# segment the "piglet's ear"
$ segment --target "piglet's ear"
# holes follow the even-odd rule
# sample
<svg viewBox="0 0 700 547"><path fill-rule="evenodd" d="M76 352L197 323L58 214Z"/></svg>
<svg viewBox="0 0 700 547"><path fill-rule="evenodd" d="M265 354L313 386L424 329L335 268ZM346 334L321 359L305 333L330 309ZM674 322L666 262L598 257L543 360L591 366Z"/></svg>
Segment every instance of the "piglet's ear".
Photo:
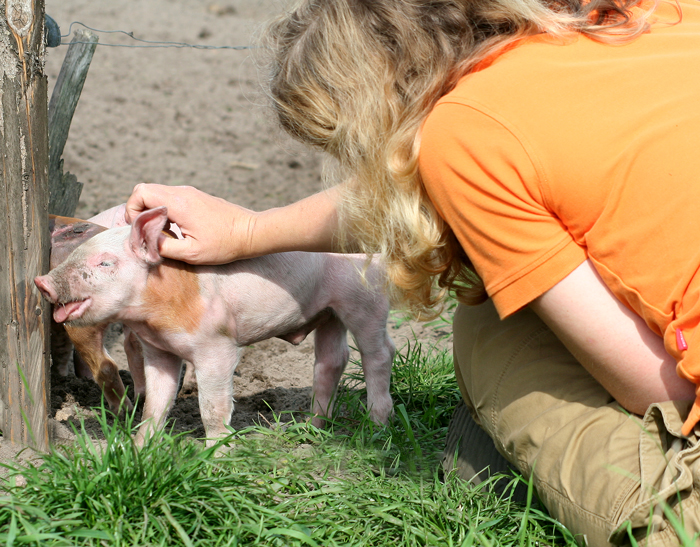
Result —
<svg viewBox="0 0 700 547"><path fill-rule="evenodd" d="M167 221L167 208L163 206L147 210L141 213L134 221L132 225L129 243L131 249L137 257L150 265L156 265L163 261L159 251L159 238L161 237L162 231Z"/></svg>

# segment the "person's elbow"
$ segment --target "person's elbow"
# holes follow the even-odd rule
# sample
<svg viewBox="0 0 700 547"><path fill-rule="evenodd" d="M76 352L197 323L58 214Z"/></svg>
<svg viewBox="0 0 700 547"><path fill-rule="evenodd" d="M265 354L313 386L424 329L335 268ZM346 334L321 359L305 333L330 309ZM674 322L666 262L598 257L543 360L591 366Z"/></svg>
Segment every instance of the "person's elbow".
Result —
<svg viewBox="0 0 700 547"><path fill-rule="evenodd" d="M691 401L695 399L695 385L689 381L678 376L675 370L675 363L667 362L661 365L658 376L650 378L646 382L644 378L638 378L639 382L627 389L619 390L614 396L618 403L626 410L635 414L643 415L651 404L669 401Z"/></svg>

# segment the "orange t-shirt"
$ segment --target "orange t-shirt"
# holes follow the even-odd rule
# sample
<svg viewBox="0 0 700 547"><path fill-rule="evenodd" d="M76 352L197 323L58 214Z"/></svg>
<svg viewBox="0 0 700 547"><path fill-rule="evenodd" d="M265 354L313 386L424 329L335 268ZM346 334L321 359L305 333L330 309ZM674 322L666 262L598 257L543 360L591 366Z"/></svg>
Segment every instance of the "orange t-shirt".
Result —
<svg viewBox="0 0 700 547"><path fill-rule="evenodd" d="M682 20L669 4L661 4L651 31L624 45L605 45L576 34L562 43L544 35L526 38L462 79L455 89L442 98L424 123L419 166L428 194L467 252L502 317L512 314L555 285L588 257L612 292L664 339L667 351L677 359L679 374L700 385L700 237L700 2L681 0Z"/></svg>

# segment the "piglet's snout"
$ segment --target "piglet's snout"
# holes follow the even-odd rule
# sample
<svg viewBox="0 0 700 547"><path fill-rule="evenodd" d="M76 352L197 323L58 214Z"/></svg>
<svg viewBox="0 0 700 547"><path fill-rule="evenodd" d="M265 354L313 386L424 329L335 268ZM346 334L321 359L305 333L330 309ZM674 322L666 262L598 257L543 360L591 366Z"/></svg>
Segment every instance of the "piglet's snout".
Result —
<svg viewBox="0 0 700 547"><path fill-rule="evenodd" d="M53 304L57 303L57 293L52 284L50 278L47 274L46 276L39 276L34 279L34 283L40 291L43 297L51 303Z"/></svg>

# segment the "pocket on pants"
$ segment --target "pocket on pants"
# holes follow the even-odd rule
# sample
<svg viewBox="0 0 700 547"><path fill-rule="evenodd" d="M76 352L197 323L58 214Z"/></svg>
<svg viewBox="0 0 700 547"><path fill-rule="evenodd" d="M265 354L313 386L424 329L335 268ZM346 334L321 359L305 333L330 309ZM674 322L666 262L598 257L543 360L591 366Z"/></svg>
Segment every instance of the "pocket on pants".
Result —
<svg viewBox="0 0 700 547"><path fill-rule="evenodd" d="M650 405L641 423L639 435L640 483L636 500L629 500L619 517L617 529L610 536L611 543L624 543L631 533L638 539L646 537L650 545L678 544L676 525L680 527L691 537L700 531L700 515L698 509L698 489L700 485L700 445L694 437L690 439L683 438L680 433L683 421L681 416L686 416L692 402L668 402ZM659 537L654 541L654 535L669 537L668 543ZM669 521L668 512L677 521L675 525Z"/></svg>

